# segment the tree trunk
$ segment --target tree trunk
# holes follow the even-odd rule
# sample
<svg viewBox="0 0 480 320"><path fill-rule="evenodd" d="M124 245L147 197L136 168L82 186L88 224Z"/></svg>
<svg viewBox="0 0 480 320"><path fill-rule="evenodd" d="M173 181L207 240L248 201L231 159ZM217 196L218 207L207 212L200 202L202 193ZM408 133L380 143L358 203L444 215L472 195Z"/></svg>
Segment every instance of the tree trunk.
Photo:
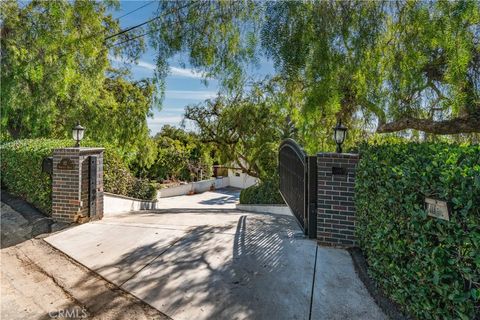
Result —
<svg viewBox="0 0 480 320"><path fill-rule="evenodd" d="M462 117L441 121L435 121L431 119L405 118L395 121L387 123L379 123L377 130L378 133L384 133L395 132L408 129L414 129L428 133L436 134L440 135L447 134L474 133L480 133L480 110L474 114L471 114L467 117Z"/></svg>

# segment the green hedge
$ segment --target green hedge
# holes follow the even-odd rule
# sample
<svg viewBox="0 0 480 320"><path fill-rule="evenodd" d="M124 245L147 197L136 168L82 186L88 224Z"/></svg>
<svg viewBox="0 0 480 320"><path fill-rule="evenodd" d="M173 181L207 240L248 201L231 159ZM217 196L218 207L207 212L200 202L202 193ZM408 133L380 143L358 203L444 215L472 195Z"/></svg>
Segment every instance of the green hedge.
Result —
<svg viewBox="0 0 480 320"><path fill-rule="evenodd" d="M371 275L390 297L404 307L407 313L422 319L473 319L480 304L480 146L463 146L447 144L433 144L402 143L398 144L363 145L360 150L361 156L356 179L357 237L367 259ZM448 201L452 208L449 222L427 216L424 206L424 197L429 197Z"/></svg>
<svg viewBox="0 0 480 320"><path fill-rule="evenodd" d="M43 159L52 155L54 149L73 145L71 140L33 139L26 139L6 143L0 146L1 158L1 180L2 188L6 188L9 192L22 198L33 205L46 214L51 214L51 177L42 171L42 163ZM105 147L104 160L104 191L144 199L153 199L156 194L156 190L155 186L147 181L137 179L132 175L127 166L123 163L122 158L118 152L113 147L102 145ZM86 141L83 145L88 146L99 146L99 144L90 141Z"/></svg>
<svg viewBox="0 0 480 320"><path fill-rule="evenodd" d="M257 185L252 186L241 191L240 196L240 204L284 204L283 198L281 196L279 192L279 185L277 179L271 179L273 180L265 181L261 182Z"/></svg>

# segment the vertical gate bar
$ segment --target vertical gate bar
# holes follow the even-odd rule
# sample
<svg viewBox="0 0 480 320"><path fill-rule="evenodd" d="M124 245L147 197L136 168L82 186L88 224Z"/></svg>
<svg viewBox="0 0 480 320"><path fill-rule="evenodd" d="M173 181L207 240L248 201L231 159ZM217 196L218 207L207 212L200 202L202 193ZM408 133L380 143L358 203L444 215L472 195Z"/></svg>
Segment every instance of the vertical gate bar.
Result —
<svg viewBox="0 0 480 320"><path fill-rule="evenodd" d="M96 216L96 210L97 188L97 156L89 156L89 215L91 218Z"/></svg>
<svg viewBox="0 0 480 320"><path fill-rule="evenodd" d="M317 156L308 156L307 166L308 168L308 230L308 234L309 238L316 238L317 228L316 223L317 225L317 198L318 194L317 175Z"/></svg>
<svg viewBox="0 0 480 320"><path fill-rule="evenodd" d="M309 177L308 163L308 159L309 157L305 155L304 160L304 193L303 191L304 199L304 208L303 212L304 220L304 234L307 235L309 234L309 183L308 175Z"/></svg>

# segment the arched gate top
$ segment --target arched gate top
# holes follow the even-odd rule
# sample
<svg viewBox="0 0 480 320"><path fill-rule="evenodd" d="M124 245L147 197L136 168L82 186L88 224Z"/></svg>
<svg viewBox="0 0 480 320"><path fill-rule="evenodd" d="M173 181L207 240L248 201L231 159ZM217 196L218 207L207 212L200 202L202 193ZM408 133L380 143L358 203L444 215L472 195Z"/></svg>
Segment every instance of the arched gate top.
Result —
<svg viewBox="0 0 480 320"><path fill-rule="evenodd" d="M295 152L295 153L305 166L306 162L306 159L307 155L305 151L303 149L296 141L290 138L287 138L281 142L279 149L279 154L285 148L289 148Z"/></svg>

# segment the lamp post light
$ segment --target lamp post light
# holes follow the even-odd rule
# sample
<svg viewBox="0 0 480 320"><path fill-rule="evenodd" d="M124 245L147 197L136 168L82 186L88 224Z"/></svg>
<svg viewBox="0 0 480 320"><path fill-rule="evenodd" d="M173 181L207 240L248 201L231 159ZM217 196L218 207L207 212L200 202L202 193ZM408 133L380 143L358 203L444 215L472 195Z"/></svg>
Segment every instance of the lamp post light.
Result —
<svg viewBox="0 0 480 320"><path fill-rule="evenodd" d="M342 153L342 149L341 145L342 145L345 139L346 135L347 128L342 125L341 121L340 119L337 123L337 125L333 128L334 132L334 133L333 137L335 142L337 145L336 152L338 153Z"/></svg>
<svg viewBox="0 0 480 320"><path fill-rule="evenodd" d="M83 127L77 122L77 125L73 128L72 133L73 138L76 142L75 148L76 147L80 147L80 141L83 139L84 135L85 128Z"/></svg>

